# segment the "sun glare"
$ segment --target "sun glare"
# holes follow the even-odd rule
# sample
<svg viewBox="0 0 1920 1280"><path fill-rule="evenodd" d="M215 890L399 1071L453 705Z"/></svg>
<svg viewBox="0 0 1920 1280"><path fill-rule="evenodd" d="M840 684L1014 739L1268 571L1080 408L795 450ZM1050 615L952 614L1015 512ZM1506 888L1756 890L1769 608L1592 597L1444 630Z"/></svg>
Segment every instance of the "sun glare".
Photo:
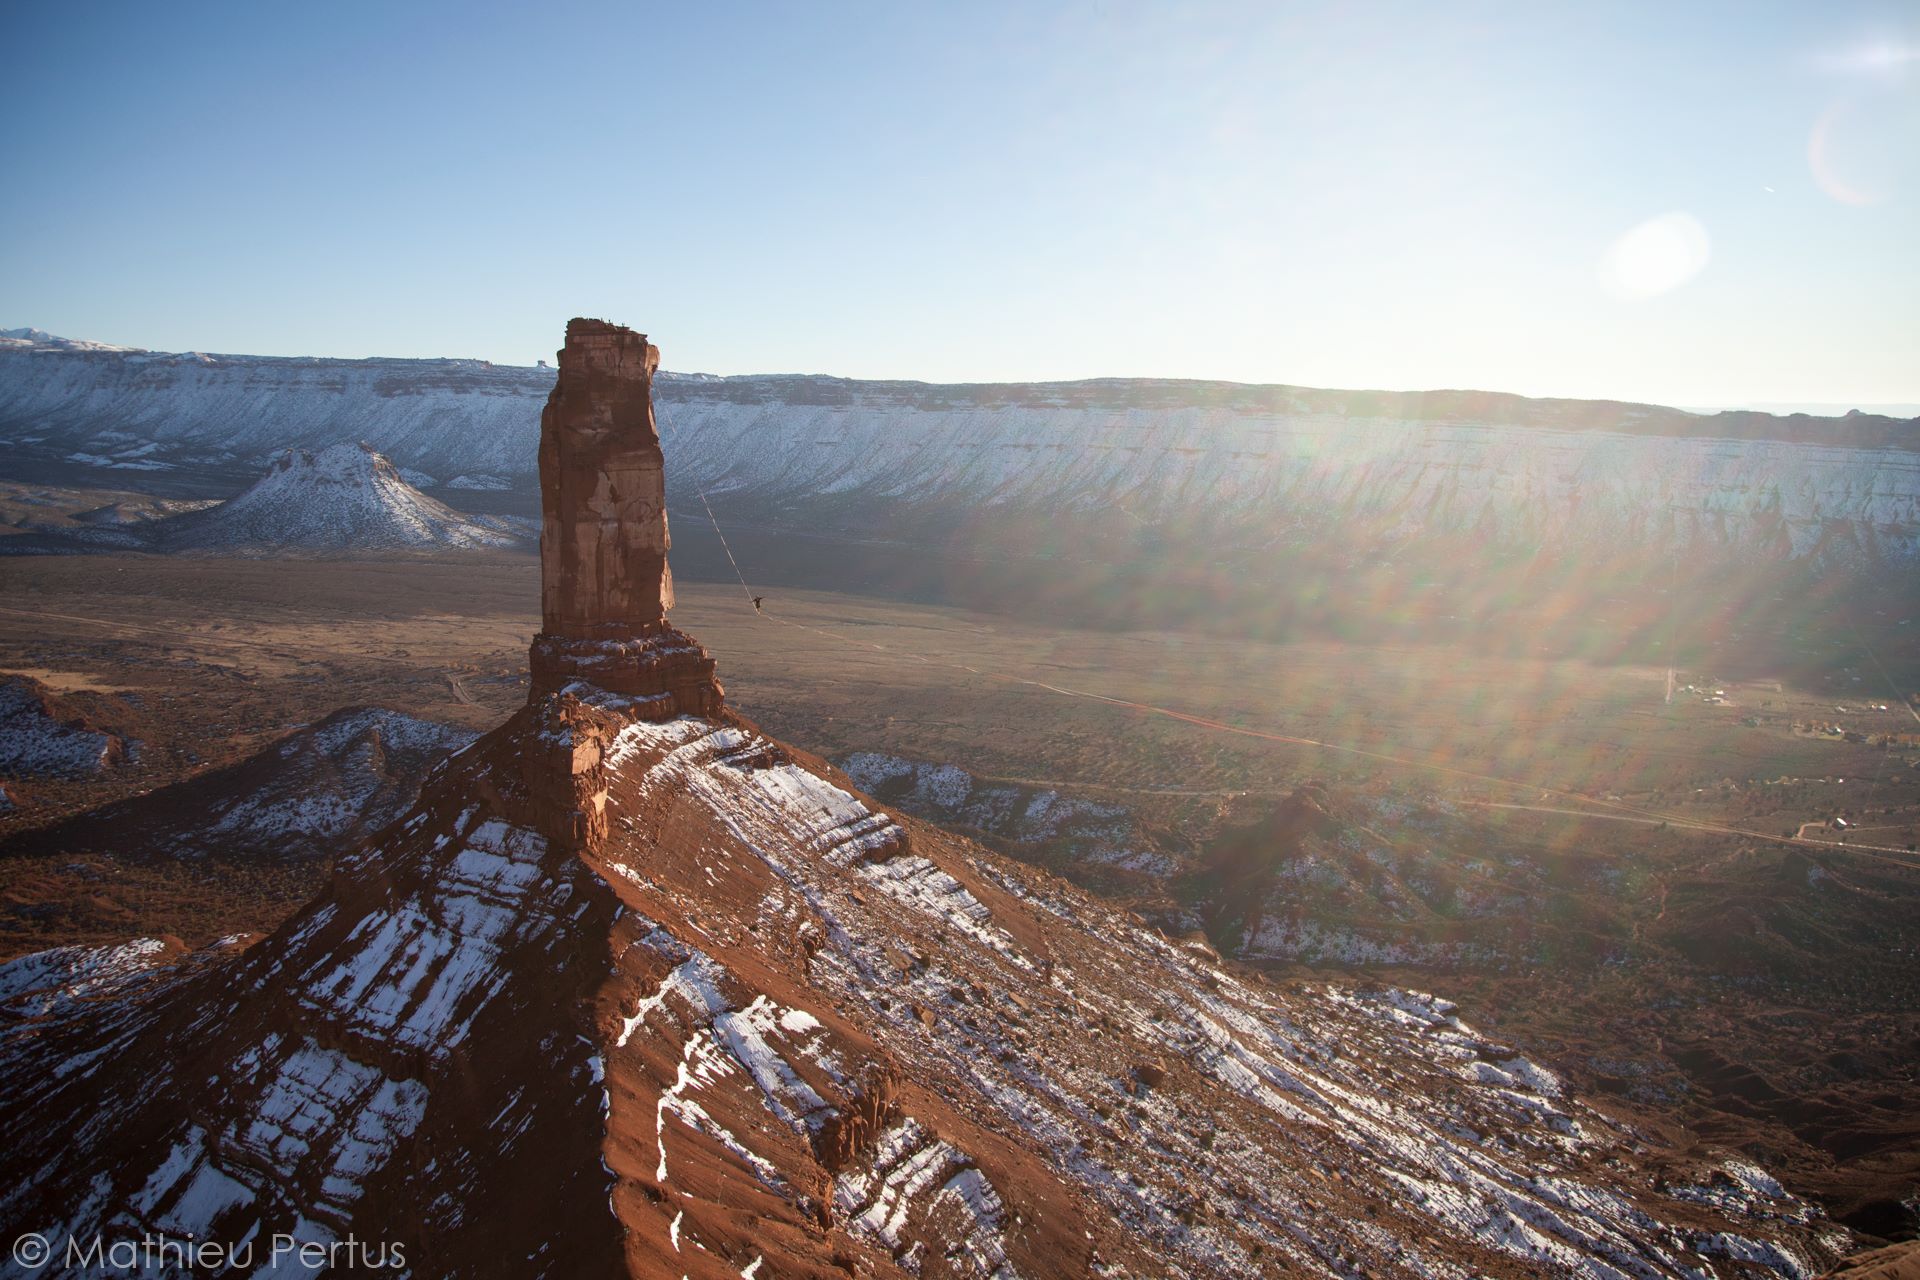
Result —
<svg viewBox="0 0 1920 1280"><path fill-rule="evenodd" d="M1880 38L1823 58L1820 63L1826 70L1845 73L1886 76L1897 75L1907 67L1920 62L1920 46L1892 38Z"/></svg>
<svg viewBox="0 0 1920 1280"><path fill-rule="evenodd" d="M1615 240L1603 256L1598 270L1602 286L1614 296L1627 299L1645 299L1664 294L1688 282L1706 266L1710 256L1710 239L1704 227L1691 214L1675 211L1642 222Z"/></svg>

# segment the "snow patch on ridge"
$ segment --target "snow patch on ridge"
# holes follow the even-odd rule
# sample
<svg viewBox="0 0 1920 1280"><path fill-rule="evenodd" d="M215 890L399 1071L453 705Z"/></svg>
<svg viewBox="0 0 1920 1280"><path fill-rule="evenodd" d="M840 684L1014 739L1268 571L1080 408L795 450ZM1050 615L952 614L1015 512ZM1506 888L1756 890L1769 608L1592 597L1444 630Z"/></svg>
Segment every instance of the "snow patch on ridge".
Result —
<svg viewBox="0 0 1920 1280"><path fill-rule="evenodd" d="M1004 1205L991 1183L964 1153L907 1117L878 1137L867 1168L842 1172L832 1184L836 1211L851 1233L878 1241L899 1258L907 1249L906 1227L913 1216L930 1217L948 1208L964 1218L954 1253L963 1255L972 1273L995 1280L1017 1280L1017 1273L1009 1263L1003 1230Z"/></svg>
<svg viewBox="0 0 1920 1280"><path fill-rule="evenodd" d="M609 769L616 775L642 755L656 758L646 768L645 787L677 780L703 799L717 818L783 877L794 874L776 850L793 843L828 866L850 869L863 880L931 919L952 928L1025 968L1032 964L1004 931L991 923L989 910L952 876L921 855L897 853L905 844L904 832L887 815L870 810L860 799L769 750L771 744L739 729L685 717L663 723L638 722L621 731L607 755Z"/></svg>
<svg viewBox="0 0 1920 1280"><path fill-rule="evenodd" d="M141 938L122 944L95 947L71 946L31 953L0 964L0 1012L26 1018L70 1013L81 1001L119 994L164 963L170 950L159 938Z"/></svg>
<svg viewBox="0 0 1920 1280"><path fill-rule="evenodd" d="M361 917L349 935L343 954L325 959L321 971L308 978L302 1002L384 1042L443 1056L458 1042L500 981L499 960L509 942L548 930L563 894L537 901L529 891L543 878L544 839L532 832L489 819L470 832L440 884Z"/></svg>
<svg viewBox="0 0 1920 1280"><path fill-rule="evenodd" d="M0 678L0 775L19 777L82 777L100 774L113 763L120 743L110 734L64 724L49 714L47 707L26 682Z"/></svg>

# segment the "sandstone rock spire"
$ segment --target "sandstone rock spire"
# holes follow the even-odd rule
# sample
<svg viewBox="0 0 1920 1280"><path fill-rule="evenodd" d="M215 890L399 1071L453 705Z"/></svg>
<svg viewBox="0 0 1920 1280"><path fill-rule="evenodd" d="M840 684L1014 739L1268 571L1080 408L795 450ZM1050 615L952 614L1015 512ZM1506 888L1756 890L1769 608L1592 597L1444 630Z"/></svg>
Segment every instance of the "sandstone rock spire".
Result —
<svg viewBox="0 0 1920 1280"><path fill-rule="evenodd" d="M651 400L651 382L660 354L644 334L601 321L577 318L568 323L555 386L543 411L538 459L543 504L542 551L543 622L547 633L574 639L599 639L663 621L674 600L666 556L670 544L665 507L663 457Z"/></svg>
<svg viewBox="0 0 1920 1280"><path fill-rule="evenodd" d="M576 682L652 701L644 710L657 716L718 714L722 696L711 659L697 643L668 624L665 615L673 602L664 483L664 462L650 393L660 351L641 333L600 320L575 318L568 323L557 381L542 415L538 458L543 508L541 547L543 628L531 647L532 698L559 691Z"/></svg>

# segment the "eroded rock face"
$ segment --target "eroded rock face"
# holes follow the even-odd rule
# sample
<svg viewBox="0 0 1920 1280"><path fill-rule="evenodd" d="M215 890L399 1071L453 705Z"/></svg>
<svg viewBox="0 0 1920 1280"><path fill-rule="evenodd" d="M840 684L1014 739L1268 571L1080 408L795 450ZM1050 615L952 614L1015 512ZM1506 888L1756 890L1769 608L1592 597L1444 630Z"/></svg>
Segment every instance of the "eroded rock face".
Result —
<svg viewBox="0 0 1920 1280"><path fill-rule="evenodd" d="M608 627L633 628L663 622L672 603L662 455L651 399L652 378L660 352L644 335L606 322L575 318L567 326L565 347L558 353L559 375L542 415L539 463L543 508L542 557L544 630L568 638L595 639Z"/></svg>
<svg viewBox="0 0 1920 1280"><path fill-rule="evenodd" d="M622 694L659 697L659 714L715 714L722 694L705 650L665 621L673 601L661 447L652 406L652 379L660 354L644 335L603 321L578 318L569 321L556 384L542 415L539 457L543 510L541 545L543 630L532 645L533 697L554 692L579 679Z"/></svg>

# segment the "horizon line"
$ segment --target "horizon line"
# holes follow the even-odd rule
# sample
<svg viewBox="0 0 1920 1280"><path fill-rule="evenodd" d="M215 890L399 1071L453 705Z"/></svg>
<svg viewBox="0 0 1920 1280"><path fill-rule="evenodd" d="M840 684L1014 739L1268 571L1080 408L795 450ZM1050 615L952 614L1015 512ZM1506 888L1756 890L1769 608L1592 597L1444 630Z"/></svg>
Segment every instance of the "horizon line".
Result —
<svg viewBox="0 0 1920 1280"><path fill-rule="evenodd" d="M1314 391L1341 394L1410 396L1467 394L1509 397L1522 400L1617 404L1660 409L1701 417L1733 413L1750 413L1779 418L1796 416L1842 418L1852 414L1897 420L1920 420L1920 401L1785 400L1733 401L1712 405L1684 404L1609 395L1539 394L1469 386L1435 386L1408 388L1322 385L1298 382L1151 374L1101 374L1073 377L933 380L898 376L862 376L822 372L764 371L727 374L662 367L659 372L675 377L723 380L748 379L816 379L845 382L945 387L1060 386L1105 382L1174 383ZM291 354L213 351L202 348L168 350L73 338L29 325L0 330L5 343L42 341L14 334L42 333L55 350L68 343L75 353L209 357L297 361L399 361L471 363L504 370L554 370L546 358L524 365L476 356L444 355L431 356Z"/></svg>

